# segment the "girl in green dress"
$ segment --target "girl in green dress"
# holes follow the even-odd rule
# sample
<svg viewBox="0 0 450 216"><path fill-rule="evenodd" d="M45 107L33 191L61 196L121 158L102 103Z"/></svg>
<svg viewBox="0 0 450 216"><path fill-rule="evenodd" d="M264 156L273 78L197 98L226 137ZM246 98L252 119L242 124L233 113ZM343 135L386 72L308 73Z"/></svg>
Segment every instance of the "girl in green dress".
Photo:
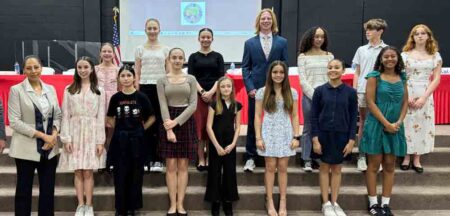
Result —
<svg viewBox="0 0 450 216"><path fill-rule="evenodd" d="M389 207L389 202L394 182L394 174L396 157L406 155L406 141L404 131L403 122L408 106L408 97L406 81L406 76L404 72L404 64L398 50L392 46L387 46L380 51L373 71L366 76L367 81L366 94L367 105L370 112L367 117L362 138L360 147L362 151L368 154L368 168L366 172L366 180L369 202L369 215L393 215ZM381 205L378 204L376 189L377 181L377 173L381 163L383 167L382 200Z"/></svg>

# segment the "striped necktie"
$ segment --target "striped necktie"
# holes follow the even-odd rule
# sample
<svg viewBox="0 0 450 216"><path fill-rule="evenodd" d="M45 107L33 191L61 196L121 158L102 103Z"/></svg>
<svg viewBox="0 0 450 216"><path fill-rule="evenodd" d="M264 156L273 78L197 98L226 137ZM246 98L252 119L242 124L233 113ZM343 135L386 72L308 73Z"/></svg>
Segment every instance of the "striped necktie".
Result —
<svg viewBox="0 0 450 216"><path fill-rule="evenodd" d="M269 57L271 47L270 46L270 36L266 35L263 38L263 49L266 59L270 58Z"/></svg>

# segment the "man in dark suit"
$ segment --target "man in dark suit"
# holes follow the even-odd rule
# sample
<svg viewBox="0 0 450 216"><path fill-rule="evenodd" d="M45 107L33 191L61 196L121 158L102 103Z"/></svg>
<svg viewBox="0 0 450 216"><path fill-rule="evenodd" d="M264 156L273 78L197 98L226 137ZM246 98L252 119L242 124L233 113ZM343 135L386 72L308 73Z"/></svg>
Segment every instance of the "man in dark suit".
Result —
<svg viewBox="0 0 450 216"><path fill-rule="evenodd" d="M249 39L245 42L244 53L242 63L242 71L244 82L248 96L248 125L246 149L246 162L244 167L244 171L253 172L255 165L255 158L257 155L256 151L254 123L255 107L255 95L257 90L265 85L268 67L270 63L276 60L280 60L287 63L288 58L287 53L287 40L281 36L275 35L278 31L278 27L275 14L272 10L267 8L262 10L257 16L255 26L257 35Z"/></svg>

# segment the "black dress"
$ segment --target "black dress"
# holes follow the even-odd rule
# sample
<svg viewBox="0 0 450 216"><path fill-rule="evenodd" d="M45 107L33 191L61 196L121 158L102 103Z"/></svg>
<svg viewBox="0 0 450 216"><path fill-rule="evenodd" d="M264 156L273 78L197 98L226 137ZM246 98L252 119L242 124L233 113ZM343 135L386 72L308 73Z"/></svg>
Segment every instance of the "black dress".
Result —
<svg viewBox="0 0 450 216"><path fill-rule="evenodd" d="M150 116L155 115L149 100L143 93L137 91L129 95L119 92L113 95L111 99L107 115L109 117L115 117L115 125L114 132L107 156L107 167L113 166L115 193L115 207L117 212L125 215L127 211L133 211L137 209L142 208L143 204L142 198L143 170L144 163L147 157L145 149L144 135L145 131L143 127L143 122L147 120Z"/></svg>
<svg viewBox="0 0 450 216"><path fill-rule="evenodd" d="M208 177L205 198L206 201L214 202L229 201L234 201L239 200L238 189L237 191L236 162L236 148L234 148L232 152L224 156L219 156L213 144L210 141L209 146L210 151L209 162ZM242 106L239 102L232 104L228 107L226 106L224 101L222 99L223 109L222 114L214 116L213 129L215 135L218 142L223 148L232 143L235 130L235 119L237 111L241 110ZM215 101L209 105L215 110L216 105Z"/></svg>

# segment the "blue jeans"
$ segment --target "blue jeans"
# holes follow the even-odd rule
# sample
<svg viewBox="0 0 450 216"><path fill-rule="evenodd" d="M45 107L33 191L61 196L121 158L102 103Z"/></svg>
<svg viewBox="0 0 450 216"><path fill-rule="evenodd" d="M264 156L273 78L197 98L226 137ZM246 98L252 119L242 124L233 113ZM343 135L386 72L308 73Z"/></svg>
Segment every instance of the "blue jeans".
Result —
<svg viewBox="0 0 450 216"><path fill-rule="evenodd" d="M303 94L302 101L302 107L304 122L302 135L301 140L301 149L302 147L301 158L306 161L312 160L311 159L312 144L311 129L311 112L312 100L307 97L307 96Z"/></svg>

